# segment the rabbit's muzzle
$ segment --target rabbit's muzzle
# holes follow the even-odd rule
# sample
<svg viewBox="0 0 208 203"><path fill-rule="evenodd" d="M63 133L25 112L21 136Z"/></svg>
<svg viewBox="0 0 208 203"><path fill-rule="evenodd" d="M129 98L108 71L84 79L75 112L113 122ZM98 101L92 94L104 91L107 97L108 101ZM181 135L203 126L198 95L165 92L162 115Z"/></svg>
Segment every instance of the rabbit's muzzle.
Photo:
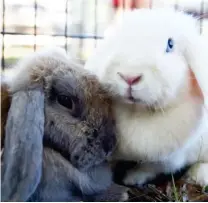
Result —
<svg viewBox="0 0 208 203"><path fill-rule="evenodd" d="M114 132L110 132L106 131L106 128L102 128L101 130L94 130L91 135L87 135L84 139L86 139L85 142L81 142L76 145L70 156L70 160L73 165L79 170L83 171L87 170L92 167L100 164L105 161L110 154L111 154L115 147L116 143L116 136Z"/></svg>

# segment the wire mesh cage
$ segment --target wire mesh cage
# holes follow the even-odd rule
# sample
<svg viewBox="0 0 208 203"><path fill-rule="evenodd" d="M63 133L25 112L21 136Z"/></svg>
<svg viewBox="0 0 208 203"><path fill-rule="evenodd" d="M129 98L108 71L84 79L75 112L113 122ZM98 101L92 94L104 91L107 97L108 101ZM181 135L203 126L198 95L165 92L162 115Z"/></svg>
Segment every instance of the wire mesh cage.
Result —
<svg viewBox="0 0 208 203"><path fill-rule="evenodd" d="M183 9L195 15L203 15L208 14L208 0L52 0L54 1L46 0L1 0L0 13L1 17L0 18L1 25L0 32L0 40L1 68L7 68L23 55L49 45L56 45L64 48L72 54L84 60L86 60L103 37L104 32L113 19L120 16L124 11L131 9L138 9L144 7L153 7L170 6L176 9ZM204 17L200 22L200 32L204 35L208 37L208 18Z"/></svg>

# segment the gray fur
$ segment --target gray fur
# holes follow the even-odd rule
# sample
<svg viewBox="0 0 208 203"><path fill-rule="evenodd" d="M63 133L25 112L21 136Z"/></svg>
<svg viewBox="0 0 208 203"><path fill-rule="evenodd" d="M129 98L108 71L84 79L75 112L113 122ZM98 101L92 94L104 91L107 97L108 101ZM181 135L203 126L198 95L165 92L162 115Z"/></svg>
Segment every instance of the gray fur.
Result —
<svg viewBox="0 0 208 203"><path fill-rule="evenodd" d="M42 141L44 129L44 95L42 91L21 91L14 94L12 100L11 107L9 111L7 124L6 127L6 132L5 145L3 154L2 177L2 201L27 200L30 196L35 190L39 182L41 176L42 162Z"/></svg>
<svg viewBox="0 0 208 203"><path fill-rule="evenodd" d="M80 70L76 71L65 71L61 70L53 73L52 77L45 78L44 84L44 96L41 90L28 90L16 92L13 96L6 127L6 136L3 160L3 169L2 200L5 201L105 201L120 201L126 189L112 183L112 175L109 166L105 161L115 148L116 142L116 134L114 122L111 112L108 97L94 78L80 73ZM70 96L77 99L75 102L77 109L73 112L58 103L56 98L59 93ZM44 150L42 142L44 136ZM53 91L54 87L56 90L55 94Z"/></svg>
<svg viewBox="0 0 208 203"><path fill-rule="evenodd" d="M92 166L92 165L99 164L108 157L115 148L116 142L116 132L113 117L110 113L110 104L103 104L100 102L110 102L107 93L103 90L101 88L98 82L91 76L87 77L78 70L76 71L70 71L66 72L62 71L58 71L54 72L52 77L47 77L47 86L45 90L45 116L46 120L45 127L45 140L55 147L59 151L61 150L66 158L70 160L73 164L75 166L81 170L86 170ZM56 98L59 94L68 96L74 98L75 109L73 112L58 103ZM97 85L97 87L91 86L89 85Z"/></svg>
<svg viewBox="0 0 208 203"><path fill-rule="evenodd" d="M42 178L40 183L35 192L30 199L30 201L82 201L89 198L93 198L97 194L103 193L106 189L110 187L111 183L111 172L107 164L103 164L99 166L91 168L90 170L84 173L81 172L72 166L69 161L64 158L57 152L49 148L45 148L43 156L43 169Z"/></svg>

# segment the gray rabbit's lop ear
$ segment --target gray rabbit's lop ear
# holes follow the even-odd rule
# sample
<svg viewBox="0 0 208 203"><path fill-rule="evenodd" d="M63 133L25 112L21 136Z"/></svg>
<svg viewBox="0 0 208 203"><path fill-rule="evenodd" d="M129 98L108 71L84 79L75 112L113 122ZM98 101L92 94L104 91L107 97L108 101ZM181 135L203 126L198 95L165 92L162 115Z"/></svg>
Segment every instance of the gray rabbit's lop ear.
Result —
<svg viewBox="0 0 208 203"><path fill-rule="evenodd" d="M2 169L1 176L2 174L1 197L1 201L27 201L28 199L35 190L40 181L42 170L42 161L43 147L42 142L44 131L44 96L43 91L39 89L34 89L36 90L19 91L13 94L12 99L11 106L8 115L6 126L6 132L5 141L2 164Z"/></svg>

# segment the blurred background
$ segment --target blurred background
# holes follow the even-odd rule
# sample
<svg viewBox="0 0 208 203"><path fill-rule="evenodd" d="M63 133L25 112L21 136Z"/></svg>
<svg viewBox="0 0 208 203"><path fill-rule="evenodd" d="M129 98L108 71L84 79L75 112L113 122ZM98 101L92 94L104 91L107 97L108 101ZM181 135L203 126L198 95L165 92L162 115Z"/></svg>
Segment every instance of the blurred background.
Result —
<svg viewBox="0 0 208 203"><path fill-rule="evenodd" d="M76 57L86 60L97 45L102 40L105 29L114 21L116 21L126 10L147 7L173 7L176 9L182 9L196 16L204 15L204 18L200 21L199 32L208 38L208 0L0 0L0 45L1 69L10 67L17 59L28 53L49 45L57 45L64 48Z"/></svg>

